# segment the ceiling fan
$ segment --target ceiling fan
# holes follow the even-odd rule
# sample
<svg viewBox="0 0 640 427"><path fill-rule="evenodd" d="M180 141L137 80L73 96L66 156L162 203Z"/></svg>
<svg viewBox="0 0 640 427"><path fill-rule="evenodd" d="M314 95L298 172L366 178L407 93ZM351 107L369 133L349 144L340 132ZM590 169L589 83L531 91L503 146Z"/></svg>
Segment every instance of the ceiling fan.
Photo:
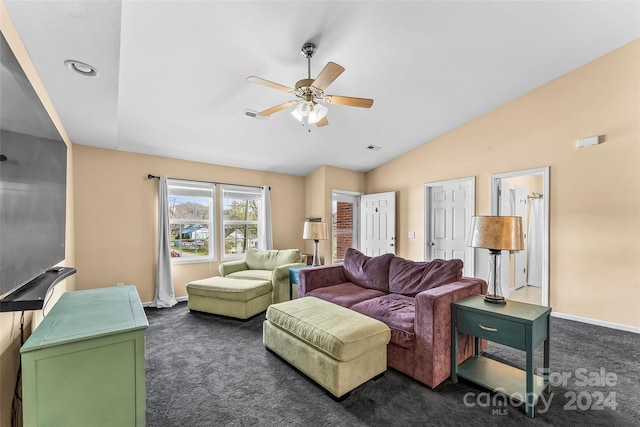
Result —
<svg viewBox="0 0 640 427"><path fill-rule="evenodd" d="M290 87L254 76L250 76L245 80L296 95L296 99L288 101L257 113L262 116L267 116L290 107L295 106L291 113L295 118L301 121L303 125L314 124L319 127L330 124L326 118L328 108L321 103L343 105L364 108L370 108L373 103L373 99L351 97L325 94L325 89L338 77L345 71L344 67L329 61L318 75L315 80L310 77L311 68L311 59L316 50L315 43L305 43L300 50L307 59L308 71L308 78L299 80L295 85L295 89Z"/></svg>

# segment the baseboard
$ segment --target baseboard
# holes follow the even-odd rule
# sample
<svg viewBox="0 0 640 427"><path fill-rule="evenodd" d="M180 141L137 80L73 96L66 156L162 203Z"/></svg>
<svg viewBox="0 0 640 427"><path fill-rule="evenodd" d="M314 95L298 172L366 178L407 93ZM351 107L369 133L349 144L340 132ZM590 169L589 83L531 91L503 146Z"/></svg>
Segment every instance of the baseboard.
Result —
<svg viewBox="0 0 640 427"><path fill-rule="evenodd" d="M568 320L576 321L619 330L640 334L640 327L635 327L627 325L595 319L578 316L552 311L551 316L560 318Z"/></svg>
<svg viewBox="0 0 640 427"><path fill-rule="evenodd" d="M186 302L188 301L188 297L187 296L183 296L181 297L177 297L175 298L177 302ZM150 302L146 302L142 303L142 306L145 307L151 307L152 301L148 301Z"/></svg>

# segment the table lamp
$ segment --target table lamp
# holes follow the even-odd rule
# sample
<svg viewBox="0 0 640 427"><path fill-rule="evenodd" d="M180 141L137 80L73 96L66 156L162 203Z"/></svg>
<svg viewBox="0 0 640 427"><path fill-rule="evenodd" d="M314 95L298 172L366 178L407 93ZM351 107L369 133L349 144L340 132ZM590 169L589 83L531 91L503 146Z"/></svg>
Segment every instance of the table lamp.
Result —
<svg viewBox="0 0 640 427"><path fill-rule="evenodd" d="M505 304L506 302L501 289L502 287L498 278L501 251L506 250L513 252L519 251L524 249L522 226L522 218L514 216L474 216L472 221L468 245L475 248L484 248L489 249L490 253L489 276L489 285L487 294L485 296L485 301L498 304Z"/></svg>
<svg viewBox="0 0 640 427"><path fill-rule="evenodd" d="M313 261L312 266L319 266L320 264L318 254L318 248L319 240L327 240L327 224L320 222L314 222L306 221L304 225L303 239L310 240L314 240L314 250Z"/></svg>

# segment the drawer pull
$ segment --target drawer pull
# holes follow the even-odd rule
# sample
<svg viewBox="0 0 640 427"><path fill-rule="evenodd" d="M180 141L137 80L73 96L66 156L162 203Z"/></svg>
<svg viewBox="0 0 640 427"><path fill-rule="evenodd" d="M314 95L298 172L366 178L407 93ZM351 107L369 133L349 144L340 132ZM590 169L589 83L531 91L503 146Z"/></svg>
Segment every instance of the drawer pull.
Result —
<svg viewBox="0 0 640 427"><path fill-rule="evenodd" d="M497 328L492 328L484 326L480 324L477 325L482 329L486 331L495 332L499 331L498 330Z"/></svg>

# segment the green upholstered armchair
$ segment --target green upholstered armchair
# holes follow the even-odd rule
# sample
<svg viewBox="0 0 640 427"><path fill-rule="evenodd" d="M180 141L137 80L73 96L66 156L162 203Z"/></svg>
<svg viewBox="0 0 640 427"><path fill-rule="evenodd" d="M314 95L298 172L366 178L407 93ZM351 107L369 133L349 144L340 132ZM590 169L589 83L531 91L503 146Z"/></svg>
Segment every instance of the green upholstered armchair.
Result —
<svg viewBox="0 0 640 427"><path fill-rule="evenodd" d="M272 302L277 303L289 300L289 268L306 265L306 255L300 253L300 249L272 250L257 250L249 248L245 253L245 259L226 262L219 265L219 271L221 276L239 279L257 279L271 281L272 285Z"/></svg>

